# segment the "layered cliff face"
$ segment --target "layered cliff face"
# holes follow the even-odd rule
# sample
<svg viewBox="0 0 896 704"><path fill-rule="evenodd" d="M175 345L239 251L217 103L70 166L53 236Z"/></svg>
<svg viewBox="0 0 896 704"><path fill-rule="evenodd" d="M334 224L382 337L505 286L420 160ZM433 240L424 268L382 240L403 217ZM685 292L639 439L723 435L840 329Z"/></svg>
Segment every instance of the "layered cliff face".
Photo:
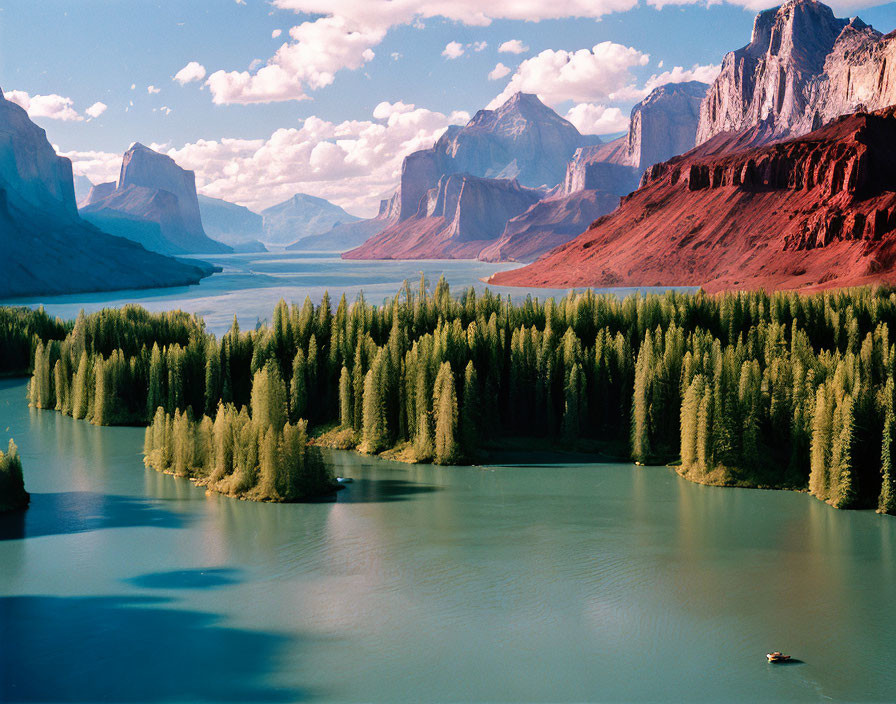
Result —
<svg viewBox="0 0 896 704"><path fill-rule="evenodd" d="M701 105L709 87L703 82L692 81L674 84L666 84L655 89L632 109L626 146L631 163L642 171L652 165L666 160L690 150L695 146Z"/></svg>
<svg viewBox="0 0 896 704"><path fill-rule="evenodd" d="M604 144L578 148L567 165L565 177L561 185L543 201L508 222L500 240L482 251L480 258L489 261L533 261L551 249L576 237L597 218L610 212L618 205L620 197L636 189L643 169L655 163L691 149L694 145L700 105L708 86L698 82L662 85L632 109L628 135Z"/></svg>
<svg viewBox="0 0 896 704"><path fill-rule="evenodd" d="M431 149L415 152L404 159L398 196L398 217L403 220L416 215L420 200L427 191L436 186L442 176L457 173L466 173L478 177L516 180L525 187L553 187L563 180L566 165L578 147L600 142L597 137L581 135L575 127L531 94L517 93L495 110L481 110L462 128L455 126L449 128Z"/></svg>
<svg viewBox="0 0 896 704"><path fill-rule="evenodd" d="M509 219L524 212L543 197L543 191L522 187L516 180L479 178L468 174L452 174L441 177L436 187L429 189L421 199L416 213L412 217L394 222L358 248L345 253L342 257L351 259L476 258L484 248L499 239Z"/></svg>
<svg viewBox="0 0 896 704"><path fill-rule="evenodd" d="M756 18L750 44L725 56L720 74L711 87L702 105L697 137L698 144L724 131L742 131L764 121L771 126L770 139L778 139L806 134L839 116L861 110L876 110L896 103L896 43L896 35L884 36L857 18L850 20L835 18L830 8L813 0L792 0L779 7L761 12Z"/></svg>
<svg viewBox="0 0 896 704"><path fill-rule="evenodd" d="M84 217L117 235L135 239L146 247L165 254L206 253L225 253L233 250L226 245L209 238L203 228L195 184L195 173L178 166L170 157L156 152L136 142L124 155L119 178L116 184L99 184L93 188L81 212ZM152 226L133 224L141 222L157 224L160 238L140 234L156 231Z"/></svg>
<svg viewBox="0 0 896 704"><path fill-rule="evenodd" d="M619 195L597 190L580 190L569 195L563 195L546 198L532 206L522 214L510 219L506 224L502 235L495 243L484 248L479 255L479 260L492 262L507 261L531 262L556 247L565 243L579 235L594 220L616 208L619 202Z"/></svg>
<svg viewBox="0 0 896 704"><path fill-rule="evenodd" d="M264 222L264 242L269 244L286 245L305 237L320 235L339 225L357 222L360 218L350 214L340 207L324 199L304 194L297 194L287 200L262 211Z"/></svg>
<svg viewBox="0 0 896 704"><path fill-rule="evenodd" d="M0 91L0 181L8 183L7 198L10 205L26 208L39 208L61 216L72 217L77 215L71 161L57 155L47 139L44 130L32 122L25 111L16 104L6 100Z"/></svg>
<svg viewBox="0 0 896 704"><path fill-rule="evenodd" d="M201 263L186 263L150 252L130 241L104 233L78 217L70 160L56 156L43 130L33 123L22 108L4 99L0 91L0 297L6 297L192 284L211 273L211 268Z"/></svg>
<svg viewBox="0 0 896 704"><path fill-rule="evenodd" d="M743 144L745 135L721 135L685 155L650 168L642 188L624 199L619 209L597 221L587 232L528 267L495 275L490 281L503 285L550 286L636 286L695 285L712 291L725 288L812 289L896 280L896 107L875 113L848 115L802 138L732 153L732 144Z"/></svg>

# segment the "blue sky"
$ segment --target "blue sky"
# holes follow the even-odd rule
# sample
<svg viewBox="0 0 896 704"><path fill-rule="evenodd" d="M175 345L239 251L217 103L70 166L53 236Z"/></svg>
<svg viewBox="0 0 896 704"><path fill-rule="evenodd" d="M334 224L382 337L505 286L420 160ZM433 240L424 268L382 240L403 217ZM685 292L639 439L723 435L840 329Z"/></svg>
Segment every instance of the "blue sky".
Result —
<svg viewBox="0 0 896 704"><path fill-rule="evenodd" d="M429 145L440 131L517 88L537 93L584 131L608 134L624 129L630 107L657 81L712 77L725 52L747 43L756 9L769 5L747 0L740 4L648 4L643 0L283 0L273 2L222 0L68 0L6 0L0 10L0 87L27 108L55 145L95 182L113 177L122 152L134 141L155 145L195 171L203 191L260 209L299 191L329 198L360 214L370 214L379 199L394 189L401 157L409 150ZM896 3L876 5L858 1L832 5L839 16L858 15L885 33L896 28ZM203 66L203 78L182 84L172 78L191 61ZM502 44L513 39L524 52L498 51ZM519 18L541 16L537 23Z"/></svg>

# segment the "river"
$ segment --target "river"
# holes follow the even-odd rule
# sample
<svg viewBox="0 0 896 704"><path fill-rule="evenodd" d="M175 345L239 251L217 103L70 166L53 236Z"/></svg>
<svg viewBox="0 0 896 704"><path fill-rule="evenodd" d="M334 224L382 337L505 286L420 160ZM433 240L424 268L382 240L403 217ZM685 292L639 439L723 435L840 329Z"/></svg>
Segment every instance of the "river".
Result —
<svg viewBox="0 0 896 704"><path fill-rule="evenodd" d="M482 292L487 286L479 280L497 272L521 266L513 263L489 263L470 260L434 260L368 261L342 260L338 253L277 251L258 254L202 255L202 259L221 267L222 271L204 279L198 285L155 289L72 294L61 296L39 296L0 300L0 305L44 306L51 315L73 320L81 309L89 313L107 307L118 307L128 303L138 303L152 312L180 309L201 315L206 321L209 331L221 336L229 328L235 315L243 329L252 328L260 321L269 320L279 299L301 305L307 295L316 305L328 290L334 309L344 292L351 303L362 290L368 301L378 304L395 295L406 279L416 290L422 273L432 288L443 275L457 295L471 286ZM567 290L488 287L494 292L521 299L530 293L543 299L547 296L562 296ZM614 294L624 296L636 291L660 291L666 288L610 288Z"/></svg>
<svg viewBox="0 0 896 704"><path fill-rule="evenodd" d="M22 515L0 519L0 701L390 701L714 701L891 700L896 687L892 656L896 649L896 520L869 512L839 512L804 494L704 487L686 482L667 469L615 464L558 464L473 468L402 465L339 451L328 455L337 472L356 479L331 503L270 506L206 494L189 482L142 468L142 430L134 428L100 428L51 412L26 408L24 380L0 382L0 426L19 443L33 505ZM770 667L764 657L770 648L787 651L803 662Z"/></svg>

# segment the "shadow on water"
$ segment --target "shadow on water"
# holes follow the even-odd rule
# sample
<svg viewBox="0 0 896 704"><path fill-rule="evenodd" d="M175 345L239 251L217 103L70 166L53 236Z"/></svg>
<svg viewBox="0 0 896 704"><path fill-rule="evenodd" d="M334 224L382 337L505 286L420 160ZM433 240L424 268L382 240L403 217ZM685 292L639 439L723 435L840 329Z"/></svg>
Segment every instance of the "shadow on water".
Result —
<svg viewBox="0 0 896 704"><path fill-rule="evenodd" d="M274 702L308 699L308 692L275 688L263 682L274 668L273 662L288 639L281 635L218 626L214 614L161 607L166 600L152 597L69 597L19 596L0 598L0 643L4 644L0 667L0 701L49 702L145 701Z"/></svg>
<svg viewBox="0 0 896 704"><path fill-rule="evenodd" d="M382 479L368 479L358 478L346 486L345 490L339 492L336 499L338 503L368 503L406 501L419 495L432 493L438 491L441 487L413 483L402 480Z"/></svg>
<svg viewBox="0 0 896 704"><path fill-rule="evenodd" d="M109 528L138 527L182 528L186 522L186 517L159 507L152 502L144 499L91 492L60 492L56 493L32 493L30 507L24 512L0 515L0 541L52 535L79 533Z"/></svg>
<svg viewBox="0 0 896 704"><path fill-rule="evenodd" d="M240 581L239 577L240 571L232 568L199 568L191 569L151 573L142 575L125 580L127 582L141 588L152 589L210 589L234 585Z"/></svg>

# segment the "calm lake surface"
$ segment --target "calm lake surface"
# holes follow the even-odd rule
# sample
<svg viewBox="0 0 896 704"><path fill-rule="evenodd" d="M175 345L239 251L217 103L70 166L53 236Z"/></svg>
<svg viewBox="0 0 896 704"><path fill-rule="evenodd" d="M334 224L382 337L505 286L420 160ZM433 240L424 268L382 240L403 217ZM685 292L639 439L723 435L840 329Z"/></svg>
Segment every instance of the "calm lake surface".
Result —
<svg viewBox="0 0 896 704"><path fill-rule="evenodd" d="M400 701L707 701L892 700L896 691L896 521L867 512L840 512L802 494L709 488L687 483L666 468L576 464L471 468L407 466L335 451L329 456L338 473L356 478L334 504L274 505L235 501L142 468L140 428L100 428L50 412L26 408L24 380L0 381L0 425L20 446L33 506L22 516L0 519L0 701ZM768 666L764 653L781 648L804 662L787 666Z"/></svg>
<svg viewBox="0 0 896 704"><path fill-rule="evenodd" d="M668 469L596 463L465 468L403 465L336 451L328 455L336 473L356 479L332 504L260 505L211 495L185 481L143 469L141 428L97 428L52 412L27 409L24 380L0 380L0 442L14 436L22 453L32 506L24 515L0 517L0 701L410 702L892 700L896 697L896 520L866 512L839 512L805 495L703 487L684 482ZM424 271L433 284L442 272L457 291L501 267L477 262L343 262L331 254L277 253L212 258L226 270L190 288L17 300L65 316L135 301L153 310L180 308L205 315L213 332L223 333L236 313L244 327L268 318L277 300L319 299L328 288L335 303L343 290L379 302ZM788 651L802 663L772 668L764 661L769 649Z"/></svg>
<svg viewBox="0 0 896 704"><path fill-rule="evenodd" d="M359 261L342 260L338 253L281 251L258 254L240 254L200 257L220 267L221 271L193 286L0 300L0 305L43 305L51 315L73 320L82 308L88 313L107 307L117 307L134 302L152 311L180 309L201 315L206 321L209 331L221 336L229 328L235 314L243 329L255 327L259 320L269 320L276 303L281 299L301 305L307 295L317 304L325 291L329 291L334 310L343 291L351 303L362 290L369 302L378 304L395 295L407 279L416 290L422 272L433 288L442 274L457 295L472 285L481 292L487 286L478 279L521 265L512 263L499 264L465 260ZM523 299L528 293L541 298L564 295L567 290L514 288L490 286L491 291ZM614 288L610 290L621 296L637 291L660 291L665 289Z"/></svg>

